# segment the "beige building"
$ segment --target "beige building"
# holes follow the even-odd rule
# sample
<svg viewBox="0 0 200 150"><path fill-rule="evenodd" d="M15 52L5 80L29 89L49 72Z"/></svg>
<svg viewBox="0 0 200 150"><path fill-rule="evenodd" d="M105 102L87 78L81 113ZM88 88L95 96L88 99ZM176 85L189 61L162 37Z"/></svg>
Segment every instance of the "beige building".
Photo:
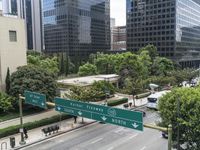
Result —
<svg viewBox="0 0 200 150"><path fill-rule="evenodd" d="M5 88L5 80L7 72L7 68L9 68L11 73L15 71L16 71L17 67L22 66L27 64L26 53L26 41L25 24L24 20L19 18L10 16L11 17L7 17L0 15L0 90L4 90Z"/></svg>

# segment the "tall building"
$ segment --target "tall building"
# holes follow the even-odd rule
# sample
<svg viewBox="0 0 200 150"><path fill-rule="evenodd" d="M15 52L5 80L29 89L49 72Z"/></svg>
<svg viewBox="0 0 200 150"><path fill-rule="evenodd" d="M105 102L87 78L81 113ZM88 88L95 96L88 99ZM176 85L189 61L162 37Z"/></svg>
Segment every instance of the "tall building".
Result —
<svg viewBox="0 0 200 150"><path fill-rule="evenodd" d="M160 55L161 56L170 58L175 61L180 63L184 67L199 67L200 61L200 0L127 0L127 45L127 49L132 51L136 51L140 48L148 44L152 44L156 46Z"/></svg>
<svg viewBox="0 0 200 150"><path fill-rule="evenodd" d="M43 47L42 42L42 32L41 13L41 0L2 0L3 4L3 14L6 15L15 15L21 18L25 19L26 28L27 40L27 49L32 50L41 51Z"/></svg>
<svg viewBox="0 0 200 150"><path fill-rule="evenodd" d="M42 40L42 24L41 7L41 0L20 0L21 6L22 6L21 13L22 18L24 18L26 22L27 36L27 41L28 49L31 50L35 50L39 52L41 52L43 48Z"/></svg>
<svg viewBox="0 0 200 150"><path fill-rule="evenodd" d="M25 25L24 20L16 17L17 16L12 17L8 17L1 15L0 16L0 63L0 91L5 90L5 81L7 73L7 69L9 68L11 74L12 73L17 70L17 67L21 66L26 65L27 60L26 59L26 42Z"/></svg>
<svg viewBox="0 0 200 150"><path fill-rule="evenodd" d="M44 42L45 48L44 52L49 53L54 53L63 52L67 53L71 57L83 58L87 57L91 53L95 53L100 50L101 52L106 51L110 49L110 4L109 0L59 0L61 1L55 0L43 0L43 20L44 38Z"/></svg>
<svg viewBox="0 0 200 150"><path fill-rule="evenodd" d="M111 39L113 39L113 42L111 44L112 50L126 50L126 26L116 26L114 27L113 27L111 32L112 36Z"/></svg>

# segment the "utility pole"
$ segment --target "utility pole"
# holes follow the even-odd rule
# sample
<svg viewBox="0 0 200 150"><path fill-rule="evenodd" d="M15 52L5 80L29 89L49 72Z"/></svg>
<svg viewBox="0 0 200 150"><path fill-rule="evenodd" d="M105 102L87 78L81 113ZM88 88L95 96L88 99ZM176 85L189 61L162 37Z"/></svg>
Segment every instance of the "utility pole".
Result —
<svg viewBox="0 0 200 150"><path fill-rule="evenodd" d="M180 150L180 130L179 123L178 119L180 118L180 99L178 96L177 103L177 119L178 117L177 122L178 125L177 130L177 150Z"/></svg>
<svg viewBox="0 0 200 150"><path fill-rule="evenodd" d="M20 93L19 95L19 104L20 118L20 125L21 129L20 127L21 141L20 140L19 144L22 145L26 144L25 139L24 141L23 128L23 113L22 102L22 98Z"/></svg>

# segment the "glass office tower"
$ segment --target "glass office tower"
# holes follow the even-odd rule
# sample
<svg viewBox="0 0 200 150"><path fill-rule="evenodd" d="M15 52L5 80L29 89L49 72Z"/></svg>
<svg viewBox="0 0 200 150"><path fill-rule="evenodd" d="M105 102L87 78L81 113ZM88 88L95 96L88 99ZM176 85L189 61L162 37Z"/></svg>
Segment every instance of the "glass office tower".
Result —
<svg viewBox="0 0 200 150"><path fill-rule="evenodd" d="M45 48L44 52L48 53L52 53L65 52L70 56L83 57L81 58L88 57L89 53L94 53L98 51L105 51L110 49L110 4L109 0L43 0L43 20L44 40Z"/></svg>
<svg viewBox="0 0 200 150"><path fill-rule="evenodd" d="M179 63L184 67L199 67L200 61L200 0L127 0L127 49L129 50L136 51L140 48L148 44L152 44L156 46L158 50L160 56L166 57L170 58Z"/></svg>

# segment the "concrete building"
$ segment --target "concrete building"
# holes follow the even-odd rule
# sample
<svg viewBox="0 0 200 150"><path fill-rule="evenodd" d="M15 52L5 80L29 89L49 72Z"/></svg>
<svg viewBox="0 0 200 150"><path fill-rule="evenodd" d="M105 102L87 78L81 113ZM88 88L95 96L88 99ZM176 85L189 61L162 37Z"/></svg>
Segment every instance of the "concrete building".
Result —
<svg viewBox="0 0 200 150"><path fill-rule="evenodd" d="M41 52L43 48L42 39L42 31L41 4L41 0L2 0L3 7L3 14L8 16L9 15L15 15L21 18L25 19L26 28L27 40L27 49L31 50L35 50Z"/></svg>
<svg viewBox="0 0 200 150"><path fill-rule="evenodd" d="M25 24L23 19L20 19L15 16L16 17L7 17L0 15L0 62L0 90L4 90L5 88L5 81L8 67L10 69L10 73L16 71L17 67L21 66L26 65L27 62L26 57L26 39L25 28Z"/></svg>
<svg viewBox="0 0 200 150"><path fill-rule="evenodd" d="M62 98L64 94L70 91L69 90L69 89L74 86L84 87L93 86L91 85L95 82L102 81L106 81L113 84L115 87L119 87L118 86L119 75L113 74L109 74L105 75L95 75L91 76L79 77L67 79L62 79L57 81L58 85L64 88L60 89L59 88L60 94L60 95Z"/></svg>
<svg viewBox="0 0 200 150"><path fill-rule="evenodd" d="M126 50L126 26L116 26L114 27L113 27L111 32L112 34L112 38L111 38L112 40L112 44L111 42L112 46L112 50Z"/></svg>
<svg viewBox="0 0 200 150"><path fill-rule="evenodd" d="M133 51L137 51L148 44L152 44L156 46L158 50L160 56L167 57L172 59L180 64L184 67L199 67L200 63L200 0L127 0L127 7L126 11L127 17L127 49Z"/></svg>
<svg viewBox="0 0 200 150"><path fill-rule="evenodd" d="M88 58L89 54L99 52L97 51L104 52L110 50L110 0L64 0L60 1L56 0L43 0L43 21L44 35L45 53L67 53L71 57L76 58L72 60L78 61L85 58Z"/></svg>

